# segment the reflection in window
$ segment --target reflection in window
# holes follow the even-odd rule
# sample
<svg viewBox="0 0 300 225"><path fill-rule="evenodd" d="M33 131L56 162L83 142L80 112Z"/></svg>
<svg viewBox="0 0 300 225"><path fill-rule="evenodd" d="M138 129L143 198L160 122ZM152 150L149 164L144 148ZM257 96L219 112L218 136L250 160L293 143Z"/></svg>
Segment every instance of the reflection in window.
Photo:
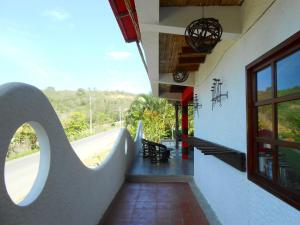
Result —
<svg viewBox="0 0 300 225"><path fill-rule="evenodd" d="M272 170L273 166L272 155L272 148L270 144L266 143L258 143L258 170L261 175L265 176L270 179L272 179Z"/></svg>
<svg viewBox="0 0 300 225"><path fill-rule="evenodd" d="M266 137L271 138L273 134L273 130L272 115L272 106L270 105L265 105L267 106L262 106L258 107L258 136L262 137Z"/></svg>
<svg viewBox="0 0 300 225"><path fill-rule="evenodd" d="M298 142L300 142L300 100L293 100L295 101L290 101L278 104L278 134L279 139L287 141Z"/></svg>
<svg viewBox="0 0 300 225"><path fill-rule="evenodd" d="M268 67L258 72L257 73L257 99L258 101L268 99L272 97L272 82L271 67Z"/></svg>
<svg viewBox="0 0 300 225"><path fill-rule="evenodd" d="M295 93L300 93L300 51L298 51L293 54L283 59L282 59L276 63L277 71L277 96L282 96Z"/></svg>
<svg viewBox="0 0 300 225"><path fill-rule="evenodd" d="M279 151L278 155L279 159L279 181L281 185L298 194L300 194L300 150L296 149L287 148L283 147L279 147Z"/></svg>
<svg viewBox="0 0 300 225"><path fill-rule="evenodd" d="M249 179L279 197L286 202L300 210L300 31L292 37L263 56L247 67L247 71L248 127L248 140L249 140L247 157L248 163L248 175ZM270 65L262 70L262 65Z"/></svg>

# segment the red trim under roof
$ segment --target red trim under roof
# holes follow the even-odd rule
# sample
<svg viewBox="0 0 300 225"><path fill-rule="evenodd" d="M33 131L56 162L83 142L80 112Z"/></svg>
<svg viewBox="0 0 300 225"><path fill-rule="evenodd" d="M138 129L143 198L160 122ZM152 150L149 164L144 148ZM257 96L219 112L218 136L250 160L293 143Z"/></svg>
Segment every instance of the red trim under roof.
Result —
<svg viewBox="0 0 300 225"><path fill-rule="evenodd" d="M130 16L129 15L128 11L124 2L124 0L109 0L109 2L113 11L124 38L126 42L133 42L138 40L137 34ZM134 0L130 0L131 5L134 17L134 19L138 25L138 20Z"/></svg>

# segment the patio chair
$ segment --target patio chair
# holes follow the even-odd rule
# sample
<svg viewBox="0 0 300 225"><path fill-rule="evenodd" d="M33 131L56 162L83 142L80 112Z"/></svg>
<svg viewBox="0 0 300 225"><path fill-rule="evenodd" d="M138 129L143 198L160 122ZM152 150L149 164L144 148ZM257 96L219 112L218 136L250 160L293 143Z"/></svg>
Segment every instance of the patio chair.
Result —
<svg viewBox="0 0 300 225"><path fill-rule="evenodd" d="M143 157L145 158L149 158L151 161L151 163L168 162L168 160L170 156L170 149L169 149L164 145L154 142L143 139L142 138L143 150Z"/></svg>
<svg viewBox="0 0 300 225"><path fill-rule="evenodd" d="M145 139L142 139L142 143L143 153L143 158L148 158L149 156L149 141Z"/></svg>

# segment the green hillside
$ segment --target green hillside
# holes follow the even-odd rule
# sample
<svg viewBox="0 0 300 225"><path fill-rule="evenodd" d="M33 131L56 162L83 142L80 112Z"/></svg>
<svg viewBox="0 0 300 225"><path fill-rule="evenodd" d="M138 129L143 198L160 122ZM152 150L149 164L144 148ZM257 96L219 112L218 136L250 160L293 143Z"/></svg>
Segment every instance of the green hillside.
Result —
<svg viewBox="0 0 300 225"><path fill-rule="evenodd" d="M76 91L65 90L63 91L59 90L49 87L43 91L50 101L61 121L68 119L74 112L78 112L83 114L89 122L90 96L91 95L92 102L92 111L93 123L94 127L104 124L111 123L119 121L119 111L124 111L129 108L131 104L136 96L133 94L122 92L115 91L111 92L107 91L98 91L94 90L90 92L84 89L79 89Z"/></svg>
<svg viewBox="0 0 300 225"><path fill-rule="evenodd" d="M114 91L115 92L99 91L94 90L90 92L88 90L80 89L73 91L66 90L62 91L49 87L43 91L50 101L60 120L64 128L66 134L69 140L72 141L109 129L116 126L116 122L119 122L121 113L124 119L125 112L130 106L136 96L129 93ZM7 155L7 159L9 160L21 157L38 151L39 149L36 135L32 127L27 123L19 128L12 139ZM90 95L92 102L92 125L93 129L91 134L89 127L90 121Z"/></svg>

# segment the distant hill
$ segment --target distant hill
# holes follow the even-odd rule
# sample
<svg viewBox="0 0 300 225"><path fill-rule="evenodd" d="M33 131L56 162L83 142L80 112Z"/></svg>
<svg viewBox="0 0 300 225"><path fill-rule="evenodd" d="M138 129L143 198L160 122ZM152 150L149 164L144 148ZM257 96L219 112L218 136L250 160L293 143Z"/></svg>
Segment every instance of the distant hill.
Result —
<svg viewBox="0 0 300 225"><path fill-rule="evenodd" d="M47 96L59 117L62 121L66 119L74 112L80 112L86 115L88 121L89 119L89 107L90 109L89 100L91 94L92 100L93 123L97 125L114 122L119 120L119 111L124 111L129 108L136 96L134 94L117 91L99 91L95 90L91 91L83 89L78 89L77 91L63 90L55 90L53 87L49 87L42 91Z"/></svg>
<svg viewBox="0 0 300 225"><path fill-rule="evenodd" d="M56 112L61 122L67 137L71 141L77 140L108 129L115 126L115 122L119 121L120 112L122 112L124 118L125 111L129 108L136 96L133 94L121 92L93 91L89 92L88 90L80 89L76 91L68 91L70 90L58 91L51 87L49 87L43 91L50 101ZM12 139L6 158L10 160L25 156L39 151L39 148L36 135L34 130L27 122L18 129ZM89 124L90 118L90 95L92 100L92 115L93 129L91 134Z"/></svg>

